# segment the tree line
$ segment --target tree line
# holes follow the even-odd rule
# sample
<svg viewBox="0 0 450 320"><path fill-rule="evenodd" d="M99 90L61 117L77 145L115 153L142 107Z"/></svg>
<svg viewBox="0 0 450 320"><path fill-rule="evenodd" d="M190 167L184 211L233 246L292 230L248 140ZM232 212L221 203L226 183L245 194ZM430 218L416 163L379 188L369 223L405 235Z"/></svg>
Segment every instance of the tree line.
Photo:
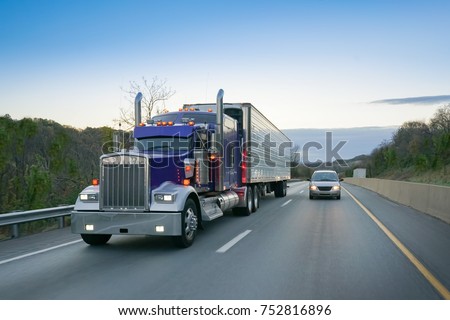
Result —
<svg viewBox="0 0 450 320"><path fill-rule="evenodd" d="M95 128L88 128L81 130L61 125L51 120L25 118L21 120L14 120L8 115L0 116L0 213L10 212L14 210L29 210L66 204L74 204L79 192L90 183L91 179L99 176L99 156L112 146L112 138L113 129L107 127Z"/></svg>
<svg viewBox="0 0 450 320"><path fill-rule="evenodd" d="M412 121L406 122L394 133L391 141L385 141L377 148L373 150L367 165L370 175L374 177L382 175L387 172L402 169L412 169L416 172L434 171L441 170L445 176L447 168L450 164L450 104L438 109L429 122L417 121Z"/></svg>

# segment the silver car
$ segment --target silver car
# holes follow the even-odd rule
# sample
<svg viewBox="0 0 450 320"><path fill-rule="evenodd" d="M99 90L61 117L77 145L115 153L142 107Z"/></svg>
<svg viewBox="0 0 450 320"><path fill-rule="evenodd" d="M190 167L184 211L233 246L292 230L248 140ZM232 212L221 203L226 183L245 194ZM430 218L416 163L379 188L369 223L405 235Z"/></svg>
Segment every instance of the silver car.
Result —
<svg viewBox="0 0 450 320"><path fill-rule="evenodd" d="M311 179L307 179L309 182L309 198L313 199L317 197L333 197L339 200L341 197L341 186L340 182L344 179L339 179L338 175L336 171L330 170L317 170L312 175Z"/></svg>

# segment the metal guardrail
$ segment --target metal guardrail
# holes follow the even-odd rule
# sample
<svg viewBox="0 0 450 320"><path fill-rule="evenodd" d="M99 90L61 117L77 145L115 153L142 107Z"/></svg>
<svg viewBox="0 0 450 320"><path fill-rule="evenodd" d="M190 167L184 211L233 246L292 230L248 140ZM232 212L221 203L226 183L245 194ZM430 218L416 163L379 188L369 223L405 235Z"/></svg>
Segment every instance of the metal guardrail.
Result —
<svg viewBox="0 0 450 320"><path fill-rule="evenodd" d="M74 204L69 206L62 206L58 207L41 209L26 211L0 214L0 227L5 226L11 226L11 233L13 238L19 237L19 224L42 220L54 218L59 218L59 228L65 228L65 221L64 217L69 215L74 208Z"/></svg>

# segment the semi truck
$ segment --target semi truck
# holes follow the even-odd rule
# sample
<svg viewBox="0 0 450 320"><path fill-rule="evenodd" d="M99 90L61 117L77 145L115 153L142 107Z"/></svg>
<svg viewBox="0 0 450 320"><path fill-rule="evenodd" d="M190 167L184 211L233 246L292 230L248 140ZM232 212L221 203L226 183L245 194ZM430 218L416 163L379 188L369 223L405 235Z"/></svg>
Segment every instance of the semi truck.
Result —
<svg viewBox="0 0 450 320"><path fill-rule="evenodd" d="M79 194L71 215L71 231L80 235L88 245L102 245L107 243L112 235L159 235L172 237L179 246L188 247L192 245L199 229L203 229L205 222L222 217L227 210L237 215L247 216L257 211L260 205L260 198L273 192L276 198L286 196L287 182L290 178L290 139L250 103L223 103L224 90L220 89L215 104L186 104L177 111L160 114L144 122L141 118L141 107L142 93L137 93L135 100L135 127L133 132L134 144L130 150L119 150L101 156L99 177Z"/></svg>

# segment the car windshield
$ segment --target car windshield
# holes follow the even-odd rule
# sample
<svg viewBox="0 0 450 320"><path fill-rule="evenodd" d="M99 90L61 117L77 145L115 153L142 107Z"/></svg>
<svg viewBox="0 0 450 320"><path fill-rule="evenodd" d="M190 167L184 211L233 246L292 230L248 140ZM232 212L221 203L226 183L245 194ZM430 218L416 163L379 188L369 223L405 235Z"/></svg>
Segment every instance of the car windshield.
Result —
<svg viewBox="0 0 450 320"><path fill-rule="evenodd" d="M336 173L334 172L315 172L312 177L311 180L316 181L338 181L338 177Z"/></svg>

